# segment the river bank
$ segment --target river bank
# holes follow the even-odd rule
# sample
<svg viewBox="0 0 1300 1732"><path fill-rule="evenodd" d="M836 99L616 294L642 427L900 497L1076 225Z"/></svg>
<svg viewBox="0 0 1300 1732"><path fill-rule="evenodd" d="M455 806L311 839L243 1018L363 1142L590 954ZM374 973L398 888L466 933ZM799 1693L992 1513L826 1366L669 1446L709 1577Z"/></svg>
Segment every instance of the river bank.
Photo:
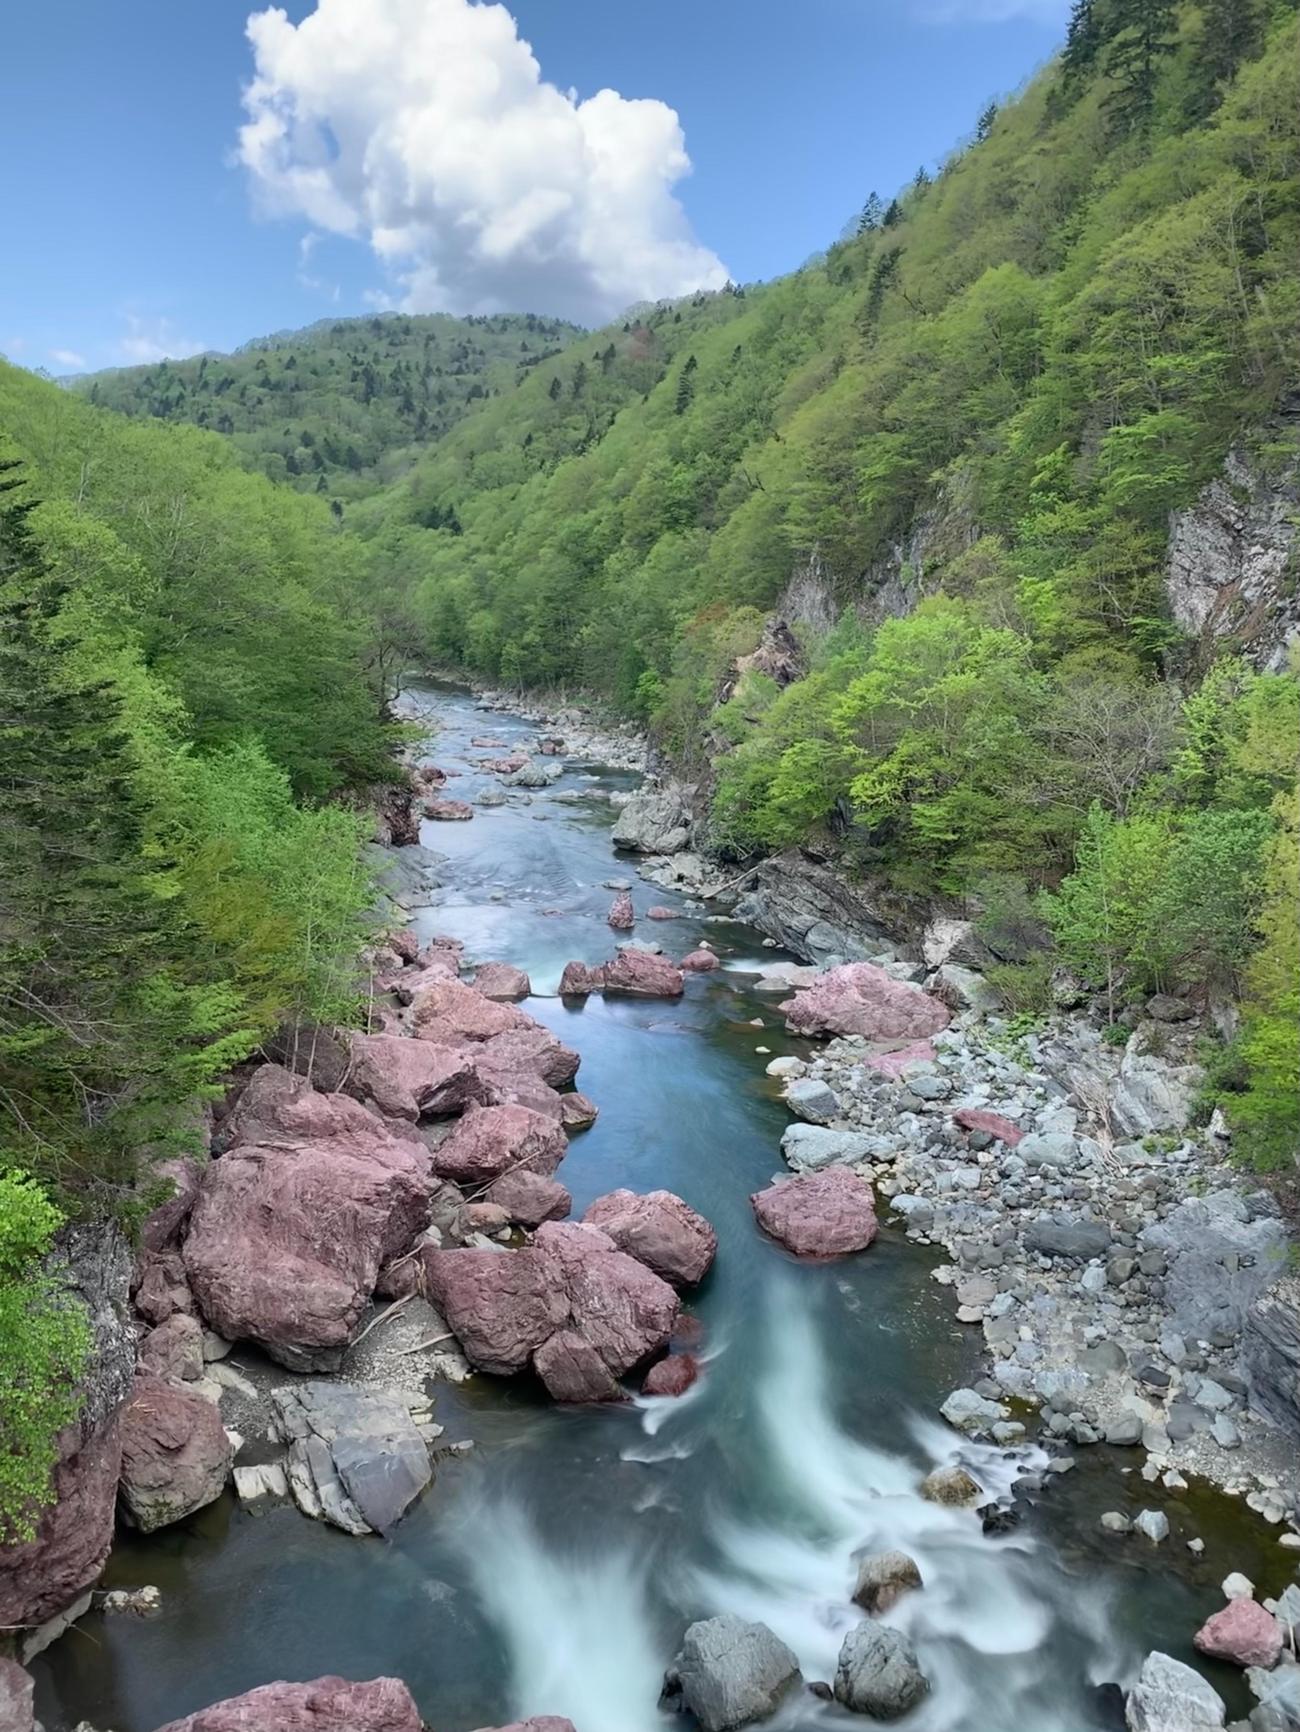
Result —
<svg viewBox="0 0 1300 1732"><path fill-rule="evenodd" d="M461 945L467 979L475 963L510 963L530 976L526 1012L583 1061L578 1084L601 1109L596 1123L569 1142L559 1172L576 1218L610 1190L670 1188L717 1231L718 1260L683 1308L703 1376L682 1400L555 1408L530 1379L464 1375L453 1354L439 1371L409 1353L414 1304L373 1329L342 1365L350 1380L364 1361L434 1406L434 1480L386 1541L351 1538L274 1499L239 1508L227 1494L171 1529L121 1536L106 1579L115 1587L161 1586L164 1610L145 1623L92 1615L85 1641L67 1637L36 1664L51 1732L85 1718L116 1732L138 1732L274 1677L389 1673L408 1681L426 1718L440 1727L476 1727L522 1713L567 1713L581 1732L639 1732L659 1727L658 1686L691 1617L734 1613L764 1621L797 1653L806 1679L830 1678L842 1638L861 1617L851 1601L856 1553L901 1547L918 1559L927 1586L900 1615L933 1684L918 1729L1017 1723L1069 1732L1115 1723L1090 1686L1099 1678L1130 1679L1150 1645L1191 1657L1190 1634L1221 1599L1214 1585L1235 1565L1273 1593L1283 1547L1248 1514L1239 1522L1189 1489L1206 1555L1136 1544L1122 1557L1098 1553L1099 1515L1126 1499L1124 1462L1104 1444L1069 1474L1045 1473L1050 1455L973 1439L933 1417L947 1393L977 1378L972 1327L952 1323L950 1290L931 1278L937 1254L887 1215L868 1253L833 1263L798 1263L758 1232L748 1198L782 1172L779 1148L792 1116L766 1066L778 1055L850 1092L838 1050L789 1033L758 977L775 955L753 931L679 893L638 884L639 857L611 853L608 827L635 778L566 752L543 753L536 726L440 690L427 695L446 723L429 752L475 813L472 821L425 821L421 836L440 856L432 906L415 909L412 945L432 961L439 933ZM687 980L679 1000L553 997L566 962L596 965L615 954L607 919L616 882L631 882L638 941L683 958L707 941L722 966ZM1019 1526L988 1534L970 1510L945 1510L917 1494L932 1468L963 1462L993 1503L1009 1504L1012 1481L1023 1481ZM226 1383L221 1417L246 1437L235 1462L257 1466L264 1409ZM533 788L481 764L531 747L560 774ZM256 1392L287 1374L240 1344L222 1360ZM795 1723L861 1724L805 1697ZM1180 1531L1177 1488L1139 1486L1143 1503L1169 1507ZM652 904L677 918L649 921Z"/></svg>

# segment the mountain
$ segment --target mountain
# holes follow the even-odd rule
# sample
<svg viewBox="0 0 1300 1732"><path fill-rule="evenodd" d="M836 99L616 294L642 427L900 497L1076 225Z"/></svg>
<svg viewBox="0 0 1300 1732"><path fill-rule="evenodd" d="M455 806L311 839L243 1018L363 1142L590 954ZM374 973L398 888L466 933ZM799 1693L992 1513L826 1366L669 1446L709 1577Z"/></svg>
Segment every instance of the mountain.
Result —
<svg viewBox="0 0 1300 1732"><path fill-rule="evenodd" d="M129 415L189 422L227 435L248 460L272 480L346 499L401 474L416 449L440 437L478 402L511 390L530 370L580 336L578 327L532 315L466 318L388 314L374 317L324 320L304 330L283 332L251 342L229 355L212 354L78 377L69 386L95 404Z"/></svg>

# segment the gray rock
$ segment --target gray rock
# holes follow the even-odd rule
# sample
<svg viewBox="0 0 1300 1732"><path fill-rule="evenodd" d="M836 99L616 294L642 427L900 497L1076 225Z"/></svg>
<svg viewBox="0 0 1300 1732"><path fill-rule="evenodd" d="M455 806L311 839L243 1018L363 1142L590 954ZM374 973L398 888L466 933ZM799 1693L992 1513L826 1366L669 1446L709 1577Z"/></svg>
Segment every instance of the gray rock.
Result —
<svg viewBox="0 0 1300 1732"><path fill-rule="evenodd" d="M882 1614L890 1610L904 1593L923 1587L922 1578L916 1562L906 1553L896 1550L869 1556L861 1560L852 1598L856 1604L869 1613Z"/></svg>
<svg viewBox="0 0 1300 1732"><path fill-rule="evenodd" d="M1246 1316L1242 1342L1244 1367L1249 1377L1251 1405L1294 1435L1300 1435L1300 1279L1290 1274L1257 1297Z"/></svg>
<svg viewBox="0 0 1300 1732"><path fill-rule="evenodd" d="M1247 1669L1246 1678L1252 1692L1259 1699L1259 1705L1250 1716L1251 1732L1300 1732L1300 1665L1283 1664L1270 1671L1254 1668Z"/></svg>
<svg viewBox="0 0 1300 1732"><path fill-rule="evenodd" d="M685 1632L681 1648L667 1677L668 1692L679 1695L705 1732L722 1732L770 1717L799 1675L798 1657L767 1627L728 1614L693 1623Z"/></svg>
<svg viewBox="0 0 1300 1732"><path fill-rule="evenodd" d="M908 1087L911 1093L922 1101L934 1101L947 1098L951 1092L951 1084L946 1078L932 1074L922 1073L908 1077Z"/></svg>
<svg viewBox="0 0 1300 1732"><path fill-rule="evenodd" d="M1079 1143L1075 1137L1066 1134L1049 1132L1032 1134L1024 1137L1016 1147L1016 1156L1032 1169L1074 1170L1080 1163Z"/></svg>
<svg viewBox="0 0 1300 1732"><path fill-rule="evenodd" d="M649 854L670 855L685 849L690 838L691 818L690 801L693 791L676 784L670 784L659 790L647 789L634 794L620 812L612 831L612 840L615 847Z"/></svg>
<svg viewBox="0 0 1300 1732"><path fill-rule="evenodd" d="M790 1084L785 1093L786 1103L798 1117L815 1125L826 1125L840 1114L840 1103L832 1089L822 1081L812 1078L801 1078Z"/></svg>
<svg viewBox="0 0 1300 1732"><path fill-rule="evenodd" d="M1123 1134L1140 1137L1153 1133L1182 1130L1186 1127L1197 1092L1203 1080L1202 1068L1193 1064L1176 1065L1147 1049L1140 1029L1130 1039L1121 1060L1118 1082L1110 1098L1111 1117L1116 1128Z"/></svg>
<svg viewBox="0 0 1300 1732"><path fill-rule="evenodd" d="M1106 1426L1104 1434L1106 1442L1112 1446L1123 1447L1137 1446L1142 1442L1144 1425L1140 1416L1129 1411Z"/></svg>
<svg viewBox="0 0 1300 1732"><path fill-rule="evenodd" d="M828 1129L818 1125L794 1124L787 1129L782 1138L781 1151L786 1163L796 1171L816 1171L832 1165L856 1163L870 1157L870 1139L861 1133Z"/></svg>
<svg viewBox="0 0 1300 1732"><path fill-rule="evenodd" d="M832 956L845 960L866 960L880 952L881 942L888 939L892 922L830 868L807 858L800 850L793 849L762 862L755 870L752 890L737 903L734 917L755 925L799 958L824 966Z"/></svg>
<svg viewBox="0 0 1300 1732"><path fill-rule="evenodd" d="M350 1533L390 1532L433 1477L428 1450L406 1402L396 1394L366 1386L336 1382L306 1381L272 1391L279 1431L288 1445L287 1472L293 1496L305 1513L326 1520Z"/></svg>
<svg viewBox="0 0 1300 1732"><path fill-rule="evenodd" d="M973 969L954 962L947 962L937 970L933 990L935 995L955 1009L985 1014L996 1012L1002 1008L1003 1001L1000 993L983 975Z"/></svg>
<svg viewBox="0 0 1300 1732"><path fill-rule="evenodd" d="M1120 1535L1130 1533L1132 1525L1128 1518L1120 1512L1114 1511L1108 1511L1103 1513L1100 1519L1100 1526L1104 1531Z"/></svg>
<svg viewBox="0 0 1300 1732"><path fill-rule="evenodd" d="M1104 1223L1085 1218L1058 1216L1039 1216L1030 1224L1023 1237L1026 1250L1047 1256L1086 1260L1103 1257L1112 1243L1111 1229Z"/></svg>
<svg viewBox="0 0 1300 1732"><path fill-rule="evenodd" d="M986 1399L969 1388L961 1388L949 1395L942 1405L940 1411L949 1424L971 1436L986 1435L995 1423L1009 1419L1009 1410L1000 1403Z"/></svg>
<svg viewBox="0 0 1300 1732"><path fill-rule="evenodd" d="M1162 1511L1144 1510L1133 1521L1133 1530L1153 1543L1161 1543L1169 1536L1169 1520Z"/></svg>
<svg viewBox="0 0 1300 1732"><path fill-rule="evenodd" d="M1152 996L1147 1002L1145 1008L1147 1016L1157 1021L1168 1023L1177 1023L1191 1020L1195 1013L1192 1006L1185 1000L1177 998L1171 995L1158 993Z"/></svg>
<svg viewBox="0 0 1300 1732"><path fill-rule="evenodd" d="M1126 1703L1126 1722L1129 1732L1219 1732L1224 1727L1225 1705L1217 1693L1193 1668L1158 1651L1152 1651L1144 1662L1138 1681L1129 1693Z"/></svg>
<svg viewBox="0 0 1300 1732"><path fill-rule="evenodd" d="M929 1682L920 1669L914 1647L902 1631L886 1625L865 1622L848 1631L840 1651L834 1683L834 1698L849 1710L883 1722L898 1719L917 1705L929 1692Z"/></svg>
<svg viewBox="0 0 1300 1732"><path fill-rule="evenodd" d="M1216 1328L1234 1337L1241 1329L1251 1308L1283 1268L1286 1254L1286 1236L1279 1220L1267 1215L1252 1219L1242 1198L1234 1191L1220 1191L1201 1198L1185 1198L1164 1219L1147 1227L1140 1236L1143 1249L1162 1252L1167 1260L1165 1297L1176 1331L1188 1339L1210 1339ZM1300 1331L1296 1350L1300 1356Z"/></svg>

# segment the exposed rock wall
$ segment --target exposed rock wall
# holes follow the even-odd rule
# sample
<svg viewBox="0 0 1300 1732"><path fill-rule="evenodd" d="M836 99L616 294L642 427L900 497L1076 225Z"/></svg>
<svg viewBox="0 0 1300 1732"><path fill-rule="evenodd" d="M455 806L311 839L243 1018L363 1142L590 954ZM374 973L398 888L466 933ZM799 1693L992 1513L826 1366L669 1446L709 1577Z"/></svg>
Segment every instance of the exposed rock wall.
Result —
<svg viewBox="0 0 1300 1732"><path fill-rule="evenodd" d="M814 859L796 848L763 861L755 868L750 886L734 910L737 919L752 923L798 957L820 965L831 959L859 961L878 954L899 932L915 924L894 898L877 901L868 886L852 887L833 868Z"/></svg>
<svg viewBox="0 0 1300 1732"><path fill-rule="evenodd" d="M1200 640L1201 654L1206 662L1226 639L1236 642L1256 665L1274 672L1285 665L1288 642L1300 634L1300 574L1296 536L1300 513L1300 454L1281 464L1268 464L1235 447L1226 458L1224 474L1207 485L1194 505L1171 516L1165 584L1175 622ZM1300 422L1300 392L1283 424Z"/></svg>

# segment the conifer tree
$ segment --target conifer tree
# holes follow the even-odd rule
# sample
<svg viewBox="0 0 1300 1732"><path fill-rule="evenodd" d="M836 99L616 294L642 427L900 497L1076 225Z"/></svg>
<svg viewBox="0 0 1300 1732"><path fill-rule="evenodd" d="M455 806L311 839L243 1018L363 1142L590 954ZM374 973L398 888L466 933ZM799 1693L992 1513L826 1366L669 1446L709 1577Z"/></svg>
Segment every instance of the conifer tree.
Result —
<svg viewBox="0 0 1300 1732"><path fill-rule="evenodd" d="M1194 118L1202 118L1215 110L1240 66L1259 51L1263 33L1262 0L1203 0L1192 65Z"/></svg>
<svg viewBox="0 0 1300 1732"><path fill-rule="evenodd" d="M871 232L880 227L884 214L884 205L877 192L873 190L865 202L857 226L858 235Z"/></svg>
<svg viewBox="0 0 1300 1732"><path fill-rule="evenodd" d="M1175 48L1178 10L1176 0L1113 0L1110 15L1114 30L1106 55L1105 68L1113 83L1106 104L1114 129L1121 135L1146 131L1151 125L1160 66Z"/></svg>
<svg viewBox="0 0 1300 1732"><path fill-rule="evenodd" d="M981 112L978 118L976 128L976 142L982 142L990 136L999 111L998 104L991 100Z"/></svg>

